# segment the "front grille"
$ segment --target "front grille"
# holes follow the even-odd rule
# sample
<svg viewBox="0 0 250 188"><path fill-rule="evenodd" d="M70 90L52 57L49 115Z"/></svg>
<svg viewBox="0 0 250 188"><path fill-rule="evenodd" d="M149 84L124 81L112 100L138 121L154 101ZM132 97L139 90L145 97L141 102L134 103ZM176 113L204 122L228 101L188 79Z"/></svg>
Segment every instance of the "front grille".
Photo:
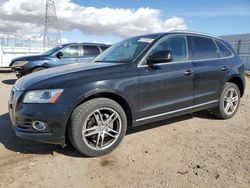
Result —
<svg viewBox="0 0 250 188"><path fill-rule="evenodd" d="M13 86L13 87L10 94L10 103L12 104L13 108L15 107L17 103L20 96L21 96L21 92L19 88L15 86Z"/></svg>
<svg viewBox="0 0 250 188"><path fill-rule="evenodd" d="M14 86L13 86L10 93L9 102L9 108L10 116L12 123L13 126L16 126L16 118L15 116L16 108L18 100L20 97L22 93L18 87Z"/></svg>

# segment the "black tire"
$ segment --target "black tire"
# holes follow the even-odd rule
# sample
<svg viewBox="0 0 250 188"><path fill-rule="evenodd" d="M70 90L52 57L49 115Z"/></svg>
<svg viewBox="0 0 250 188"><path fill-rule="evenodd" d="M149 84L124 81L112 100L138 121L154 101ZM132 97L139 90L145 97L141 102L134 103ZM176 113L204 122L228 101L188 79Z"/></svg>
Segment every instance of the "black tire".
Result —
<svg viewBox="0 0 250 188"><path fill-rule="evenodd" d="M38 67L32 70L32 74L34 72L36 72L47 69L44 67Z"/></svg>
<svg viewBox="0 0 250 188"><path fill-rule="evenodd" d="M111 152L112 151L120 144L124 137L127 129L127 118L125 113L122 107L116 102L110 99L106 98L97 98L90 100L78 106L73 112L70 119L67 131L71 142L72 144L75 148L77 150L81 153L87 156L95 157L97 156L101 156ZM91 120L90 119L90 115L94 113L95 111L101 109L105 109L103 108L108 108L114 110L119 116L119 123L120 121L119 127L121 127L119 130L119 136L117 133L117 137L116 139L110 147L102 149L94 149L90 147L86 141L87 135L85 138L83 135L83 130L85 125L86 127L89 123L85 124L85 120L88 121L93 121ZM97 121L94 123L96 124L98 122ZM95 144L97 143L98 146L98 140ZM96 120L96 117L94 119Z"/></svg>
<svg viewBox="0 0 250 188"><path fill-rule="evenodd" d="M212 111L215 116L221 119L228 119L234 116L236 113L239 107L240 101L240 95L241 97L240 91L237 85L233 83L229 82L227 82L224 87L219 100L219 104L218 107L213 109ZM226 113L224 105L225 105L225 100L226 95L230 89L234 89L237 93L238 99L237 105L234 110L231 114L228 114Z"/></svg>

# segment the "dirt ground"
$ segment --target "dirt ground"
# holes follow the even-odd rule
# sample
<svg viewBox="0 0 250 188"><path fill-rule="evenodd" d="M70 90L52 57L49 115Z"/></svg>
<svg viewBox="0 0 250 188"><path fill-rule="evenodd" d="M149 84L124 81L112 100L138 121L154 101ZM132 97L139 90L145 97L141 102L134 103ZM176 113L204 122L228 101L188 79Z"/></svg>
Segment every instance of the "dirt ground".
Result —
<svg viewBox="0 0 250 188"><path fill-rule="evenodd" d="M250 187L250 79L247 80L247 86L245 95L242 99L240 108L235 117L229 120L220 120L216 119L207 112L201 112L190 115L183 116L159 122L131 129L120 146L112 153L103 157L95 158L89 158L83 157L77 152L71 148L62 148L58 146L43 144L22 139L16 137L12 129L7 109L7 103L10 90L15 81L15 76L10 73L0 73L0 187L96 187L213 187Z"/></svg>

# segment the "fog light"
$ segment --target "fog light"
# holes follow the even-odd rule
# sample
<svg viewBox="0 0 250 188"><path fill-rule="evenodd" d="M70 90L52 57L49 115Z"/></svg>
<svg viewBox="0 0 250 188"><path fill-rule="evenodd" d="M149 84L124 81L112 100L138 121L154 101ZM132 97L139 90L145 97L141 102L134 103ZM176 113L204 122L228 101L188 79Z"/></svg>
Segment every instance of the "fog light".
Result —
<svg viewBox="0 0 250 188"><path fill-rule="evenodd" d="M37 130L40 131L44 131L46 129L47 125L47 123L40 121L35 121L32 123L32 127Z"/></svg>

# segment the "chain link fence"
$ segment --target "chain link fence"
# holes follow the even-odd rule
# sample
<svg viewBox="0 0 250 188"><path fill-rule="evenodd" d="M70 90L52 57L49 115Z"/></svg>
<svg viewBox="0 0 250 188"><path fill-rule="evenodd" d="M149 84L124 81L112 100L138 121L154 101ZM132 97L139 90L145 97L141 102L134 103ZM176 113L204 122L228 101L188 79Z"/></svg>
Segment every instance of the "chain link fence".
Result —
<svg viewBox="0 0 250 188"><path fill-rule="evenodd" d="M241 34L231 35L221 36L221 38L229 42L239 55L242 61L244 62L246 70L250 71L250 33L246 34Z"/></svg>

